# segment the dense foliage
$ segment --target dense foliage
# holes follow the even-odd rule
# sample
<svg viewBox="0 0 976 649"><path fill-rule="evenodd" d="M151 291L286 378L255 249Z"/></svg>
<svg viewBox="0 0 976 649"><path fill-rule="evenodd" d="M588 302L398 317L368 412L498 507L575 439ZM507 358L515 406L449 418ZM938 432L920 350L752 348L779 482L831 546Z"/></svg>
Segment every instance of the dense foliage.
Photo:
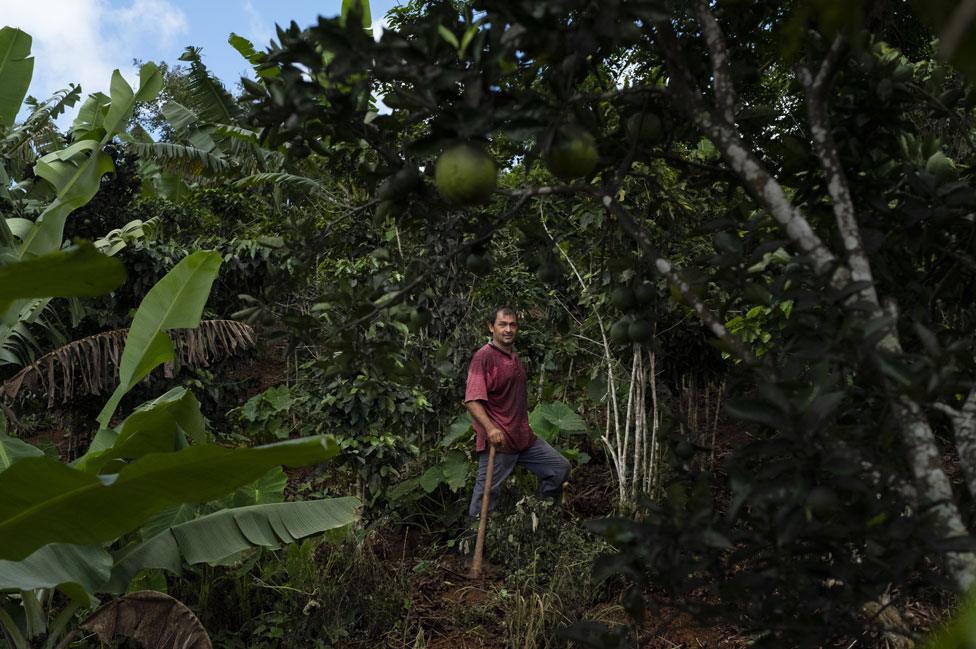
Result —
<svg viewBox="0 0 976 649"><path fill-rule="evenodd" d="M233 34L229 40L254 68L236 97L208 72L200 49L187 47L179 67L144 65L138 90L113 77L111 94L90 96L65 134L51 121L81 96L71 87L16 121L17 109L0 101L0 300L0 357L8 377L72 339L102 340L131 323L123 357L108 362L120 385L107 404L66 403L79 442L60 462L14 436L0 435L0 514L0 624L13 647L52 646L94 594L149 588L168 590L192 606L219 646L426 646L432 633L495 637L504 646L630 646L662 632L673 617L715 630L731 628L750 645L813 647L915 639L930 626L899 615L917 601L940 613L976 580L971 508L976 494L976 368L972 355L975 211L973 24L958 13L970 3L708 2L537 0L458 2L417 0L392 9L381 37L369 33L368 3L346 2L342 15L284 28L265 52ZM421 601L445 582L444 551L468 547L464 514L473 476L472 431L461 404L467 360L485 338L484 317L502 303L515 305L520 318L519 353L528 368L532 427L574 462L575 476L563 511L531 498L531 479L519 474L489 525L489 557L501 570L483 601L445 592L449 616L424 618ZM206 364L177 354L165 330L196 326L201 317L246 321L259 333L255 360ZM147 466L200 456L200 464L160 476L212 483L166 488L153 500L123 488ZM44 394L5 403L11 431L32 440L51 420ZM29 36L6 28L0 81L18 89L29 72ZM66 508L28 482L28 468L79 494ZM120 511L94 525L44 519L44 511L89 516L108 501ZM239 537L239 509L266 522L274 534ZM45 622L39 590L56 586L62 615ZM317 443L330 464L283 474L275 463L309 464ZM106 355L71 360L88 377ZM215 529L225 541L209 553L199 540ZM73 237L96 242L60 250Z"/></svg>

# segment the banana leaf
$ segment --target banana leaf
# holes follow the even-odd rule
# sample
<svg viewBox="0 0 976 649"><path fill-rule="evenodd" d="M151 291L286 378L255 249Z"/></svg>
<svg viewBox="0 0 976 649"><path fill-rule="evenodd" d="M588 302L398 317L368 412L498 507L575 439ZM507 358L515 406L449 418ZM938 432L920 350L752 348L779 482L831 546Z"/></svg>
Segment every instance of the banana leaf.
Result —
<svg viewBox="0 0 976 649"><path fill-rule="evenodd" d="M116 555L107 591L113 593L122 593L140 570L149 568L162 569L181 574L183 564L218 563L253 548L277 548L311 535L349 525L357 519L360 502L354 496L332 499L269 504L223 510L165 530L157 535L124 549Z"/></svg>
<svg viewBox="0 0 976 649"><path fill-rule="evenodd" d="M108 542L136 529L155 512L171 505L215 500L259 478L275 465L304 466L326 460L338 454L338 445L332 437L315 437L253 448L230 449L212 445L191 446L176 452L147 454L123 468L117 475L97 476L76 469L47 457L22 458L0 474L0 559L20 560L48 543L94 544Z"/></svg>

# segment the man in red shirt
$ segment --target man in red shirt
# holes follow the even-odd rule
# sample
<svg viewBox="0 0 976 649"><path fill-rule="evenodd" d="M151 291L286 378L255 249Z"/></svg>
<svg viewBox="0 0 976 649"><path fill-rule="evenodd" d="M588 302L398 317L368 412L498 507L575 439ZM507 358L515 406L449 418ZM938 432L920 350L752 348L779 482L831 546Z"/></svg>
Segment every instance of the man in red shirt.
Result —
<svg viewBox="0 0 976 649"><path fill-rule="evenodd" d="M544 440L535 436L528 422L527 384L526 371L513 347L519 323L512 307L502 306L493 310L487 320L492 340L475 353L469 366L465 396L465 404L473 419L473 426L476 432L476 450L479 455L479 466L469 511L471 518L479 517L487 470L487 444L496 446L490 502L491 507L499 494L501 485L519 463L532 472L540 479L540 492L543 497L558 498L562 492L562 486L571 468L570 463Z"/></svg>

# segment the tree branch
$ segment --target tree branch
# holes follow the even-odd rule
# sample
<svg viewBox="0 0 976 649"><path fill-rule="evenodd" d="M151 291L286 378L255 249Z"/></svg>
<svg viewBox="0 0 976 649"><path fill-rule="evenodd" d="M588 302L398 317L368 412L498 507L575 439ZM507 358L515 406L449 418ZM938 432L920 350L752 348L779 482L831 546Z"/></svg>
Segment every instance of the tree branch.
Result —
<svg viewBox="0 0 976 649"><path fill-rule="evenodd" d="M831 198L834 215L845 251L852 281L870 283L865 289L859 291L859 296L873 306L876 314L880 314L880 306L869 261L863 244L848 181L832 134L827 105L827 98L841 53L845 48L845 39L840 34L835 39L815 78L808 69L801 67L796 72L805 90L810 126L815 152L825 173L828 193Z"/></svg>
<svg viewBox="0 0 976 649"><path fill-rule="evenodd" d="M976 387L973 387L960 408L956 410L945 404L935 403L932 407L947 414L952 423L957 451L970 495L976 497Z"/></svg>
<svg viewBox="0 0 976 649"><path fill-rule="evenodd" d="M745 362L750 363L754 361L752 353L740 339L729 331L706 306L700 297L696 295L689 285L674 269L671 263L656 247L628 210L609 195L605 195L602 200L606 209L617 218L620 224L652 260L655 270L666 279L681 295L684 300L695 312L706 327L714 336L727 345L731 352Z"/></svg>
<svg viewBox="0 0 976 649"><path fill-rule="evenodd" d="M930 516L940 538L947 539L969 536L959 510L953 498L951 485L943 467L942 456L930 425L917 403L903 394L894 403L895 411L909 456L909 465L919 492L919 501ZM960 592L967 592L976 582L976 556L970 551L946 551L946 565Z"/></svg>
<svg viewBox="0 0 976 649"><path fill-rule="evenodd" d="M716 111L727 125L733 125L735 120L735 113L736 95L730 69L729 62L730 57L724 34L707 0L695 0L695 12L709 51L712 70L713 86Z"/></svg>
<svg viewBox="0 0 976 649"><path fill-rule="evenodd" d="M766 169L756 155L746 147L735 128L713 114L704 103L700 92L682 57L678 40L669 22L661 22L656 25L655 34L671 74L669 88L672 102L679 111L685 111L694 123L715 145L726 162L738 176L743 186L753 197L779 224L796 246L808 256L816 275L829 276L832 288L843 289L853 281L851 269L836 258L814 231L801 211L792 203L779 183ZM951 484L942 465L940 452L930 424L918 403L905 394L896 396L893 404L908 456L908 462L922 503L930 514L940 537L944 539L966 536L968 532L954 499ZM965 550L945 553L946 566L960 591L965 592L976 582L976 554ZM839 51L828 55L816 78L808 79L817 92L826 87L841 56ZM903 352L894 325L890 333L879 341L878 349L897 354ZM845 243L845 250L863 253L859 236ZM849 189L846 197L838 194L837 204L850 203ZM865 265L858 270L870 278L870 267ZM846 234L857 234L855 221L853 230L845 226ZM605 200L609 209L613 200L608 196ZM829 129L820 134L829 136Z"/></svg>
<svg viewBox="0 0 976 649"><path fill-rule="evenodd" d="M657 40L664 54L671 76L671 98L677 109L688 113L693 122L713 143L755 201L771 215L802 252L810 257L815 272L819 275L831 274L834 288L843 288L850 280L849 272L836 258L814 231L799 209L794 206L781 186L765 168L756 155L747 148L735 128L715 117L703 102L701 94L681 56L676 35L668 23L659 23L656 30Z"/></svg>

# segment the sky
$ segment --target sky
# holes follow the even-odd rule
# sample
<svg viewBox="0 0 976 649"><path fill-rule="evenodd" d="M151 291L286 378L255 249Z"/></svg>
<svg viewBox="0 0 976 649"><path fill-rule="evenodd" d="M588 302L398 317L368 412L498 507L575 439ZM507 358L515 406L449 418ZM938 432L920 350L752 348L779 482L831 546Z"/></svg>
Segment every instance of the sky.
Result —
<svg viewBox="0 0 976 649"><path fill-rule="evenodd" d="M81 83L83 96L96 91L107 92L113 69L118 68L132 84L138 81L138 72L132 60L178 63L178 58L188 44L202 48L203 61L231 90L250 69L249 63L227 43L228 36L234 32L251 40L260 51L275 37L275 23L286 26L294 19L302 28L313 24L320 13L329 17L339 13L342 0L0 0L0 26L8 25L22 29L33 37L34 74L28 93L42 100L71 83ZM400 0L369 0L375 28L390 7L399 4ZM81 102L68 117L69 123Z"/></svg>

